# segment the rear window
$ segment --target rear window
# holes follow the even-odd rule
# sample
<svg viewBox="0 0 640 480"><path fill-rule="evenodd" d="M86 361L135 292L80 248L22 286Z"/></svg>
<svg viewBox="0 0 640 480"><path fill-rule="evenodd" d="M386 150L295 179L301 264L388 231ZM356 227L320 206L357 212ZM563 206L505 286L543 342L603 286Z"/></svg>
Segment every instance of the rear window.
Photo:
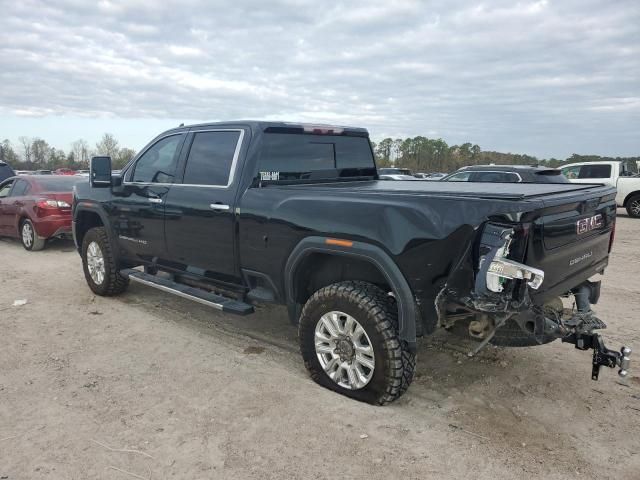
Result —
<svg viewBox="0 0 640 480"><path fill-rule="evenodd" d="M263 142L263 146L258 169L263 180L322 179L340 177L371 176L376 173L374 161L368 138L347 136L277 133L265 133Z"/></svg>
<svg viewBox="0 0 640 480"><path fill-rule="evenodd" d="M31 180L39 186L42 191L53 192L71 192L74 185L82 181L82 178L76 178L69 176L52 176L48 177L35 179Z"/></svg>

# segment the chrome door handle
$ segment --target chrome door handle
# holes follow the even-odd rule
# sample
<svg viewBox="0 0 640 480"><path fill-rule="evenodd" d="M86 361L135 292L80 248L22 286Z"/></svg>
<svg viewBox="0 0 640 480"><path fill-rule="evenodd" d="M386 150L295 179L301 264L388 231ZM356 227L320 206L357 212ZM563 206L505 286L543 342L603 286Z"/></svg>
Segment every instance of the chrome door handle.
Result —
<svg viewBox="0 0 640 480"><path fill-rule="evenodd" d="M226 211L230 209L230 206L225 204L215 203L213 203L209 205L211 209L215 210L219 210Z"/></svg>
<svg viewBox="0 0 640 480"><path fill-rule="evenodd" d="M151 203L161 204L164 201L160 198L150 198L147 200Z"/></svg>

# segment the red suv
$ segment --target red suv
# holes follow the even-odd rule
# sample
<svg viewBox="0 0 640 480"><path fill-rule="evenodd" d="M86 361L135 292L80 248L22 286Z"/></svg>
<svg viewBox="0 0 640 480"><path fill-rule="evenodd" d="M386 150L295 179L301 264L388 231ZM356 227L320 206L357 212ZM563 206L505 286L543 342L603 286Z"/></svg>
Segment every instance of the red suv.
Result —
<svg viewBox="0 0 640 480"><path fill-rule="evenodd" d="M20 238L25 249L30 250L41 250L45 245L46 240L53 237L71 236L71 210L73 186L81 180L77 177L65 176L38 176L26 175L18 177L12 177L0 183L0 236L7 236Z"/></svg>

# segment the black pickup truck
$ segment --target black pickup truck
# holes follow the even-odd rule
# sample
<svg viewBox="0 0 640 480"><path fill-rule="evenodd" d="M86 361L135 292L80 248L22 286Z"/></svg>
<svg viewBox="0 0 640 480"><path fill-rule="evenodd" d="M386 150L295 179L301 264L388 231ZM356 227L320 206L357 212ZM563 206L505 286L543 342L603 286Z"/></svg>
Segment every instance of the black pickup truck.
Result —
<svg viewBox="0 0 640 480"><path fill-rule="evenodd" d="M287 305L290 320L298 325L300 346L305 364L315 382L354 398L379 405L391 402L404 393L412 381L416 364L416 339L441 327L479 341L472 354L488 343L509 346L533 346L560 339L584 350L593 349L593 379L597 378L600 366L619 367L621 376L627 373L630 349L608 350L596 330L606 327L589 307L598 301L600 283L589 280L605 270L615 234L615 189L603 185L424 182L379 181L368 133L365 129L270 122L243 121L184 126L163 133L151 141L119 174L112 174L109 157L93 157L89 183L77 185L73 202L74 236L89 287L98 295L117 295L134 281L208 305L228 313L244 315L254 312L254 305L267 302Z"/></svg>

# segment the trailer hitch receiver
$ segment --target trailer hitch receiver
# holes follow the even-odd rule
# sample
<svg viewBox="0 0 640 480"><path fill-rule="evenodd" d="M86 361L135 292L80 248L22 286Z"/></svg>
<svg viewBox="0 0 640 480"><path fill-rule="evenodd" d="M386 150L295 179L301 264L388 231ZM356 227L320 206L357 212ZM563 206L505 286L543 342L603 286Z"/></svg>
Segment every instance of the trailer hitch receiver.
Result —
<svg viewBox="0 0 640 480"><path fill-rule="evenodd" d="M618 351L608 349L604 344L604 340L600 334L591 332L575 332L563 338L562 342L574 344L576 349L583 350L593 349L592 366L592 380L598 380L600 369L603 366L611 368L619 367L618 375L623 378L627 376L630 363L631 348L624 346Z"/></svg>

